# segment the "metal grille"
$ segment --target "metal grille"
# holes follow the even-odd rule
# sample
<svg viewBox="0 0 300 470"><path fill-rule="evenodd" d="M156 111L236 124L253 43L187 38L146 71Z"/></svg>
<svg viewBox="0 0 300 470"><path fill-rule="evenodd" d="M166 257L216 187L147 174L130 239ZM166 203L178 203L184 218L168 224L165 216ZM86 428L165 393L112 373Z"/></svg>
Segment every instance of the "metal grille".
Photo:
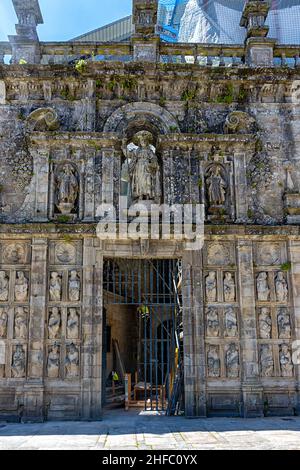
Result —
<svg viewBox="0 0 300 470"><path fill-rule="evenodd" d="M136 400L143 400L145 410L165 411L171 398L173 387L175 381L180 352L179 333L182 324L181 317L181 294L180 290L181 278L181 262L177 260L135 260L107 259L104 263L104 290L109 294L110 304L131 305L136 307L138 330L137 359L137 382L134 387Z"/></svg>

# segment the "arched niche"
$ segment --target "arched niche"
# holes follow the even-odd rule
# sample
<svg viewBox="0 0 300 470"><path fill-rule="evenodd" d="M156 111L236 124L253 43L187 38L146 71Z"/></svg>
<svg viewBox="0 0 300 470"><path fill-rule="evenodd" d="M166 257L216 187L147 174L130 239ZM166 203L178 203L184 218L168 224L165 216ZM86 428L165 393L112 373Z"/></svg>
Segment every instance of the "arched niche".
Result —
<svg viewBox="0 0 300 470"><path fill-rule="evenodd" d="M150 132L156 137L161 134L167 134L171 132L181 132L177 121L171 113L165 109L155 104L146 102L137 102L133 103L127 104L119 108L108 118L104 127L104 132L117 132L121 133L129 139L133 137L138 132L142 130L146 130Z"/></svg>

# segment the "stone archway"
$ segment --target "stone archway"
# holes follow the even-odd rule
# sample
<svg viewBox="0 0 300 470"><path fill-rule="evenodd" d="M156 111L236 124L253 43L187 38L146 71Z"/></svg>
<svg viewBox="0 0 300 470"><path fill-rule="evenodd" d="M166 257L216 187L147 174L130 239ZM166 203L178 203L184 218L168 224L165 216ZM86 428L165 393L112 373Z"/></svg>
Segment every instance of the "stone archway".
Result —
<svg viewBox="0 0 300 470"><path fill-rule="evenodd" d="M148 130L157 136L160 134L167 134L171 132L181 132L177 121L173 115L167 110L155 104L146 102L137 102L128 104L127 104L117 109L107 120L104 127L104 132L120 132L124 134L129 138L131 137L140 130Z"/></svg>

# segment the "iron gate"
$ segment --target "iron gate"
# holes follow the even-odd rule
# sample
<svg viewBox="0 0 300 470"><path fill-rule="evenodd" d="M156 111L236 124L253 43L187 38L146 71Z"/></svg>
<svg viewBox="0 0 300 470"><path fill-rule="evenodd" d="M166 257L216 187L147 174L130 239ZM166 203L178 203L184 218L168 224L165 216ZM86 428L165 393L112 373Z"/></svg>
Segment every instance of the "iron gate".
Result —
<svg viewBox="0 0 300 470"><path fill-rule="evenodd" d="M135 400L143 403L145 410L166 411L170 402L180 356L180 333L182 326L181 313L181 262L177 260L140 260L106 259L104 263L104 290L110 294L110 304L133 305L136 309L138 328L137 360L136 369L136 380L133 387Z"/></svg>

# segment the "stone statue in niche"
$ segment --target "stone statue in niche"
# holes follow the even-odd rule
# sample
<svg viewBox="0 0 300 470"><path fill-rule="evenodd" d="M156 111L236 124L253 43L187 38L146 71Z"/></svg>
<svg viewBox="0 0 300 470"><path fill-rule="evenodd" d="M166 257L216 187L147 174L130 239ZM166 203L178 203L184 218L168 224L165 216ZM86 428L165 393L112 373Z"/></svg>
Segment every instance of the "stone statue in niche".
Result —
<svg viewBox="0 0 300 470"><path fill-rule="evenodd" d="M62 282L61 277L58 272L51 272L49 291L50 301L60 301L61 299Z"/></svg>
<svg viewBox="0 0 300 470"><path fill-rule="evenodd" d="M76 201L78 197L79 190L79 186L77 177L75 174L75 170L71 164L65 164L61 170L57 172L56 179L56 195L57 207L62 214L70 214L74 210Z"/></svg>
<svg viewBox="0 0 300 470"><path fill-rule="evenodd" d="M145 201L150 201L156 203L160 203L161 199L161 175L160 168L155 148L152 144L153 138L151 133L147 131L139 131L134 137L133 142L123 149L126 159L122 167L121 182L127 187L127 191L121 190L135 203Z"/></svg>
<svg viewBox="0 0 300 470"><path fill-rule="evenodd" d="M8 317L6 309L2 307L0 307L0 338L6 338L7 334L7 327Z"/></svg>
<svg viewBox="0 0 300 470"><path fill-rule="evenodd" d="M55 343L50 349L49 351L47 363L47 374L49 378L57 378L59 377L59 373L60 357L59 346Z"/></svg>
<svg viewBox="0 0 300 470"><path fill-rule="evenodd" d="M66 371L66 375L68 378L77 377L79 374L79 354L78 349L74 343L71 343L67 349L67 353L65 363Z"/></svg>
<svg viewBox="0 0 300 470"><path fill-rule="evenodd" d="M61 315L58 308L57 307L53 307L49 317L48 326L48 335L49 339L54 339L58 338L60 334L61 322Z"/></svg>
<svg viewBox="0 0 300 470"><path fill-rule="evenodd" d="M227 302L234 302L235 300L235 282L233 276L231 272L226 272L225 275L223 283L224 287L224 301Z"/></svg>
<svg viewBox="0 0 300 470"><path fill-rule="evenodd" d="M8 300L9 292L9 279L5 271L0 271L0 301L6 301Z"/></svg>
<svg viewBox="0 0 300 470"><path fill-rule="evenodd" d="M276 300L279 302L287 302L288 298L288 289L287 282L282 271L279 271L276 276L275 281Z"/></svg>
<svg viewBox="0 0 300 470"><path fill-rule="evenodd" d="M280 350L279 355L279 359L281 370L281 375L284 377L292 377L293 375L293 366L291 353L288 345L286 344L282 344Z"/></svg>
<svg viewBox="0 0 300 470"><path fill-rule="evenodd" d="M236 337L238 329L236 312L235 311L232 307L229 307L225 309L225 336L230 337Z"/></svg>
<svg viewBox="0 0 300 470"><path fill-rule="evenodd" d="M214 271L210 271L205 281L206 289L206 297L207 301L212 302L216 302L217 300L217 285L216 274Z"/></svg>
<svg viewBox="0 0 300 470"><path fill-rule="evenodd" d="M268 344L264 344L262 345L261 346L260 354L261 374L262 376L269 377L273 376L274 370L274 364L272 346Z"/></svg>
<svg viewBox="0 0 300 470"><path fill-rule="evenodd" d="M219 347L215 345L210 345L208 349L207 358L208 372L208 376L211 377L220 377L220 364Z"/></svg>
<svg viewBox="0 0 300 470"><path fill-rule="evenodd" d="M27 314L25 311L24 307L17 307L15 311L14 328L14 337L18 339L27 339Z"/></svg>
<svg viewBox="0 0 300 470"><path fill-rule="evenodd" d="M23 271L19 271L18 270L17 275L15 282L15 300L19 302L26 302L28 299L28 281Z"/></svg>
<svg viewBox="0 0 300 470"><path fill-rule="evenodd" d="M262 307L259 316L259 330L260 338L263 339L271 339L272 323L270 312L268 308L264 307Z"/></svg>
<svg viewBox="0 0 300 470"><path fill-rule="evenodd" d="M270 296L270 291L268 283L268 276L266 272L260 272L257 278L257 296L259 301L268 301Z"/></svg>
<svg viewBox="0 0 300 470"><path fill-rule="evenodd" d="M67 338L70 339L78 339L79 337L79 316L75 308L70 308L68 317L67 322Z"/></svg>
<svg viewBox="0 0 300 470"><path fill-rule="evenodd" d="M287 309L283 308L279 308L281 309L278 309L277 321L278 327L278 337L281 339L287 339L291 338L291 324L290 315L287 310Z"/></svg>
<svg viewBox="0 0 300 470"><path fill-rule="evenodd" d="M15 378L21 378L25 377L25 363L26 365L25 358L25 353L22 345L17 345L14 353L13 354L12 361L12 365L11 369L12 375Z"/></svg>
<svg viewBox="0 0 300 470"><path fill-rule="evenodd" d="M212 337L218 337L219 335L219 331L220 325L218 311L215 307L211 307L207 309L207 317L206 315L207 321L207 336Z"/></svg>
<svg viewBox="0 0 300 470"><path fill-rule="evenodd" d="M76 270L72 270L70 273L69 278L69 301L75 302L80 300L80 287L81 285L80 278Z"/></svg>
<svg viewBox="0 0 300 470"><path fill-rule="evenodd" d="M227 377L232 378L238 378L239 374L239 352L236 344L235 343L231 343L226 353L226 363Z"/></svg>
<svg viewBox="0 0 300 470"><path fill-rule="evenodd" d="M209 170L208 175L206 179L206 183L209 203L210 206L224 206L226 201L226 189L227 185L222 175L221 168L218 164L218 166L214 166Z"/></svg>

